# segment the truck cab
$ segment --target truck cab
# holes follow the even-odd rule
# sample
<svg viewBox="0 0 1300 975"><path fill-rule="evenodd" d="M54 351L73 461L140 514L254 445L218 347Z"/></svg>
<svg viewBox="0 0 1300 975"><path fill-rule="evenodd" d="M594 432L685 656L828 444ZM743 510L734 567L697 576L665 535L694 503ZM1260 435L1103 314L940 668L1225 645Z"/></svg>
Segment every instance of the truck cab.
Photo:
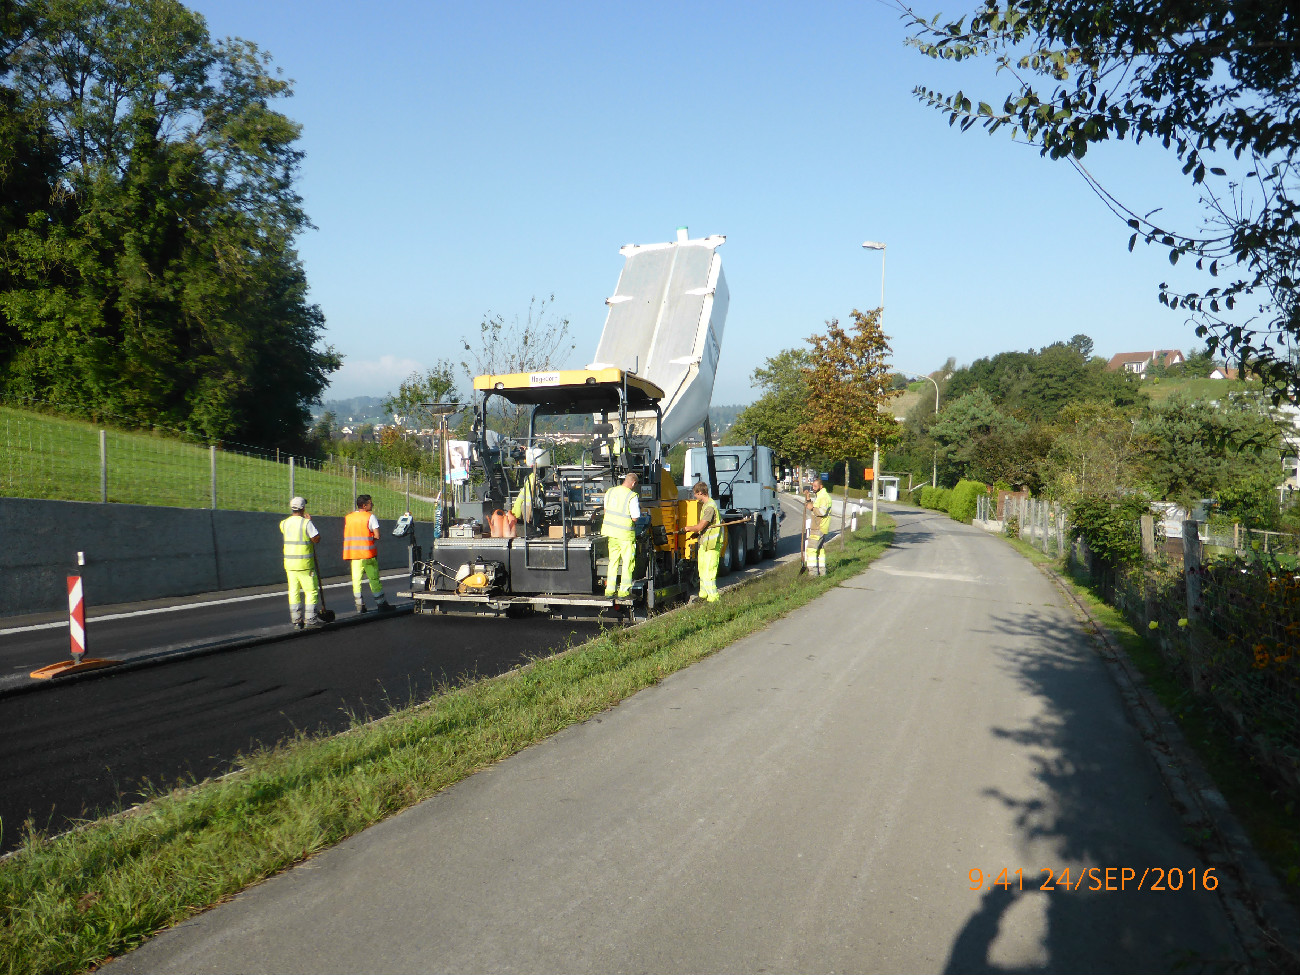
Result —
<svg viewBox="0 0 1300 975"><path fill-rule="evenodd" d="M717 499L724 521L728 523L728 544L724 550L719 572L723 574L775 555L783 513L780 506L774 453L768 446L754 445L711 447L691 447L686 450L681 491L688 494L696 482L701 481L710 485L710 493Z"/></svg>

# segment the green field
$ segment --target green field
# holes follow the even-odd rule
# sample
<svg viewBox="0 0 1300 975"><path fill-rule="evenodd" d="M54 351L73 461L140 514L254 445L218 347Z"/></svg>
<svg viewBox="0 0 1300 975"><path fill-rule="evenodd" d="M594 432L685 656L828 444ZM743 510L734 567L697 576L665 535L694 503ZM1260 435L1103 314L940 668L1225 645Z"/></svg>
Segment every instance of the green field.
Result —
<svg viewBox="0 0 1300 975"><path fill-rule="evenodd" d="M1162 403L1177 395L1193 400L1227 400L1230 394L1247 392L1258 393L1262 391L1260 383L1229 379L1187 378L1149 378L1142 381L1141 388L1150 398L1153 403Z"/></svg>
<svg viewBox="0 0 1300 975"><path fill-rule="evenodd" d="M312 514L341 516L354 509L353 473L351 467L284 455L277 459L275 452L215 450L168 436L119 430L0 406L0 496L94 502L102 501L101 429L107 453L107 501L117 503L196 508L212 508L214 462L217 509L278 512L285 511L294 494L307 497ZM438 484L434 478L357 471L356 491L373 494L378 517L394 519L407 509L408 480L411 511L418 520L432 520Z"/></svg>

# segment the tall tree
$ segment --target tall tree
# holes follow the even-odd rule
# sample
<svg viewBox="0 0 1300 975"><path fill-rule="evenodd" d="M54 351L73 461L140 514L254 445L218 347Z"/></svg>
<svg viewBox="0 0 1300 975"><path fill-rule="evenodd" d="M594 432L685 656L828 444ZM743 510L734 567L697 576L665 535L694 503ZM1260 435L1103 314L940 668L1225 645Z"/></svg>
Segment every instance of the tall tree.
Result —
<svg viewBox="0 0 1300 975"><path fill-rule="evenodd" d="M1272 484L1281 478L1282 432L1275 418L1248 401L1217 405L1175 397L1153 410L1137 429L1148 438L1149 447L1145 461L1145 484L1156 498L1190 504L1198 500L1213 497L1243 480L1264 480Z"/></svg>
<svg viewBox="0 0 1300 975"><path fill-rule="evenodd" d="M807 390L807 420L799 427L799 434L816 452L831 458L870 457L876 444L890 442L895 436L897 425L892 414L884 410L890 395L889 341L881 328L879 308L865 313L854 309L852 313L853 323L850 329L842 328L836 318L826 322L826 333L810 336L811 364L804 371Z"/></svg>
<svg viewBox="0 0 1300 975"><path fill-rule="evenodd" d="M1171 263L1189 254L1212 278L1227 272L1228 282L1185 294L1161 284L1161 300L1172 308L1190 310L1209 349L1252 364L1273 386L1277 397L1300 397L1300 370L1287 354L1288 344L1300 336L1300 196L1296 166L1300 158L1300 23L1293 0L986 0L969 16L945 23L919 18L904 6L914 25L913 45L932 57L958 60L988 54L1015 82L998 109L989 103L918 87L915 94L965 129L979 123L992 132L1004 126L1040 147L1043 156L1070 161L1105 203L1131 227L1130 248L1140 239L1167 247ZM1206 227L1183 230L1164 224L1155 207L1120 202L1089 174L1081 162L1093 143L1154 139L1174 153L1191 184L1201 187ZM1244 320L1229 315L1246 295L1258 303L1260 315Z"/></svg>
<svg viewBox="0 0 1300 975"><path fill-rule="evenodd" d="M298 126L270 105L291 93L288 83L270 74L270 59L244 40L211 41L203 19L174 0L11 0L27 30L23 43L3 51L0 119L16 128L33 165L0 169L6 203L18 195L18 218L0 222L0 396L36 398L66 410L178 427L203 436L275 444L299 442L308 427L309 409L341 360L322 340L323 316L306 298L307 282L292 242L309 224L293 185L299 163ZM36 172L44 179L37 192L21 192Z"/></svg>
<svg viewBox="0 0 1300 975"><path fill-rule="evenodd" d="M769 359L751 375L751 383L763 391L759 399L742 411L728 435L736 442L744 442L754 437L774 450L781 459L802 465L811 459L810 446L801 433L802 426L807 422L808 398L807 373L812 365L812 354L807 348L786 349Z"/></svg>
<svg viewBox="0 0 1300 975"><path fill-rule="evenodd" d="M1071 500L1084 495L1120 498L1140 482L1144 459L1151 446L1149 436L1139 431L1135 414L1114 406L1092 402L1080 402L1067 405L1060 417L1060 427L1041 466L1042 480L1054 498Z"/></svg>
<svg viewBox="0 0 1300 975"><path fill-rule="evenodd" d="M397 392L389 394L383 401L383 409L387 412L407 417L420 415L423 404L450 402L455 402L457 382L454 369L449 360L440 360L423 374L412 372L399 386Z"/></svg>

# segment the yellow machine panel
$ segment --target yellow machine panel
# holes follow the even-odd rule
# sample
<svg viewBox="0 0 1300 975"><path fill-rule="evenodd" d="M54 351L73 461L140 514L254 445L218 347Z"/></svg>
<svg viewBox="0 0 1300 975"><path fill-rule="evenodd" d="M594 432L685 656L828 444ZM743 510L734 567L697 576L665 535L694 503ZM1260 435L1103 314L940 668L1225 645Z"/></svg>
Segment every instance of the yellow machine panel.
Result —
<svg viewBox="0 0 1300 975"><path fill-rule="evenodd" d="M677 505L677 515L680 526L685 527L698 524L701 517L701 502L692 498L688 500L678 500ZM698 542L698 536L682 534L677 537L681 540L681 553L684 558L694 558Z"/></svg>

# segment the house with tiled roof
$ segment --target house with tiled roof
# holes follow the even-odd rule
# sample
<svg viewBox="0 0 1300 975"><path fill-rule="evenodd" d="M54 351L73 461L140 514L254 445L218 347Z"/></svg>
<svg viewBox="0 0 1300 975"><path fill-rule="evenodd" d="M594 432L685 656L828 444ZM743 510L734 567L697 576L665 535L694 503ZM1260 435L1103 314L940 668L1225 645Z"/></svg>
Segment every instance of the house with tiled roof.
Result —
<svg viewBox="0 0 1300 975"><path fill-rule="evenodd" d="M1110 371L1124 371L1144 377L1149 369L1157 365L1168 367L1185 362L1185 355L1177 349L1165 349L1140 352L1118 353L1109 360L1106 368Z"/></svg>

